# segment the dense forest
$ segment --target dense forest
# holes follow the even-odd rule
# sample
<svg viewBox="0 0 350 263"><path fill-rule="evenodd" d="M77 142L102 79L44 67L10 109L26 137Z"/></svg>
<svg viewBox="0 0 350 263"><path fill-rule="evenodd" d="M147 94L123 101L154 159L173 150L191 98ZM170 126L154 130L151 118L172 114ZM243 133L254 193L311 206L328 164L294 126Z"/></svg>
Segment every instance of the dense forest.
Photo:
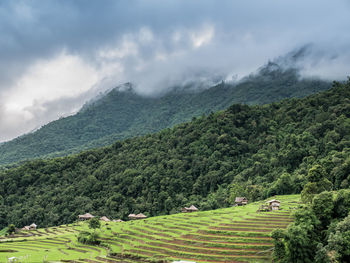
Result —
<svg viewBox="0 0 350 263"><path fill-rule="evenodd" d="M277 64L270 62L256 73L243 79L238 83L222 83L208 89L195 89L190 85L183 87L177 87L164 94L157 97L147 97L136 94L131 84L124 85L109 92L96 101L85 105L77 114L49 123L33 133L27 134L9 142L0 145L0 164L8 164L28 159L61 156L78 152L82 150L112 144L114 141L155 132L188 121L195 117L225 109L234 103L251 104L264 104L274 102L286 98L306 96L332 87L329 82L312 79L300 79L297 69L284 69Z"/></svg>
<svg viewBox="0 0 350 263"><path fill-rule="evenodd" d="M278 229L272 233L275 245L274 255L276 262L293 262L320 263L343 262L350 262L350 189L334 192L324 191L314 196L311 203L297 210L294 215L294 222L290 225L286 231Z"/></svg>
<svg viewBox="0 0 350 263"><path fill-rule="evenodd" d="M3 169L0 173L0 228L12 223L19 227L34 222L41 227L71 222L76 220L78 214L88 212L113 218L125 218L130 212L137 213L142 212L148 215L175 213L183 206L193 204L203 210L229 206L236 195L245 195L252 201L276 194L300 193L303 189L303 198L308 201L312 195L324 189L335 190L349 187L350 175L350 81L343 83L334 83L334 87L327 91L301 99L288 99L281 102L258 106L234 104L226 110L195 118L190 122L152 134L116 142L110 146L83 152L75 155L47 160L34 160L12 169Z"/></svg>

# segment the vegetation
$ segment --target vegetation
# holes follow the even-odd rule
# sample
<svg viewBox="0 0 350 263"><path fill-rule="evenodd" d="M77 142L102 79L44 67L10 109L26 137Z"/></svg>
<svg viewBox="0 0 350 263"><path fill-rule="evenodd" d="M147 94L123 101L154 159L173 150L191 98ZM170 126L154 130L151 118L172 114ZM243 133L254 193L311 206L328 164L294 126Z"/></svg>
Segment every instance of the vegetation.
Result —
<svg viewBox="0 0 350 263"><path fill-rule="evenodd" d="M101 222L101 228L97 229L91 233L89 227L89 222L83 221L72 224L21 232L10 238L8 237L0 238L0 262L6 262L8 257L16 256L21 262L42 262L44 258L50 262L66 261L99 263L106 262L114 263L123 262L144 262L163 263L175 260L186 260L200 262L271 262L273 243L270 233L277 228L285 229L292 220L289 215L299 204L300 195L290 195L288 196L275 196L281 203L281 210L264 213L256 212L258 207L266 201L255 202L244 206L190 213L180 213L172 215L153 217L143 220L120 222Z"/></svg>
<svg viewBox="0 0 350 263"><path fill-rule="evenodd" d="M8 235L14 234L16 230L15 225L11 224L10 224L7 229L7 234L10 234Z"/></svg>
<svg viewBox="0 0 350 263"><path fill-rule="evenodd" d="M123 141L118 141L111 146L87 151L77 155L49 160L35 160L18 167L0 171L0 226L4 227L11 223L19 227L34 222L42 227L72 222L81 214L87 212L125 219L129 213L144 213L149 216L175 213L183 206L193 204L203 210L229 206L232 199L238 192L253 201L277 194L300 193L305 185L318 179L311 171L319 164L322 168L321 176L325 176L331 185L331 189L340 189L349 187L350 105L350 81L343 84L335 82L334 89L302 99L293 99L262 106L233 105L225 111L212 114L161 132Z"/></svg>
<svg viewBox="0 0 350 263"><path fill-rule="evenodd" d="M95 217L89 220L89 228L94 229L100 228L101 227L101 223L99 219L96 217Z"/></svg>
<svg viewBox="0 0 350 263"><path fill-rule="evenodd" d="M98 100L87 105L75 115L57 120L46 125L33 133L28 134L6 143L0 144L0 164L8 164L29 159L47 157L62 156L72 153L76 153L82 150L110 144L118 140L140 135L156 132L162 129L190 120L194 117L225 109L234 103L253 104L264 104L292 97L302 97L331 87L330 83L325 81L309 79L300 79L298 72L294 69L285 70L274 63L269 63L259 71L256 75L252 75L244 79L237 84L222 83L206 90L196 90L191 86L175 88L169 92L158 97L145 97L136 94L129 84L120 89L116 88Z"/></svg>
<svg viewBox="0 0 350 263"><path fill-rule="evenodd" d="M0 226L4 227L11 223L20 226L35 222L40 226L57 225L74 221L78 214L89 212L124 218L131 212L144 212L148 215L175 213L183 206L192 203L204 210L228 206L240 185L240 194L246 196L252 201L276 194L300 193L305 185L319 179L311 174L316 165L322 166L321 177L326 176L333 189L348 188L350 160L349 156L350 108L349 104L350 92L349 82L344 84L336 83L332 90L303 99L294 99L263 106L232 105L228 110L209 115L158 133L114 143L112 146L84 152L73 156L48 160L35 160L16 168L0 171Z"/></svg>
<svg viewBox="0 0 350 263"><path fill-rule="evenodd" d="M275 230L272 235L275 245L274 257L279 262L315 262L319 263L334 262L350 262L350 190L341 190L338 192L329 192L325 191L313 197L312 204L304 207L303 209L297 210L294 216L295 221L290 225L286 231L279 230Z"/></svg>

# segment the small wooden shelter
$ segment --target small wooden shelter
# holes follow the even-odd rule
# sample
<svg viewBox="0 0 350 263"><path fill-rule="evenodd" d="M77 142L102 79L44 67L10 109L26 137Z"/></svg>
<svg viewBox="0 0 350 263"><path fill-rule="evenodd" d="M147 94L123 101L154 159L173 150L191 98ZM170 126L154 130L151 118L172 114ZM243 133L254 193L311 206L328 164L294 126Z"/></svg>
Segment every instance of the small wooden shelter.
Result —
<svg viewBox="0 0 350 263"><path fill-rule="evenodd" d="M36 230L37 229L37 225L34 223L32 223L29 227L30 230Z"/></svg>
<svg viewBox="0 0 350 263"><path fill-rule="evenodd" d="M110 222L110 218L109 220L106 216L102 216L101 218L100 216L100 220L106 222Z"/></svg>
<svg viewBox="0 0 350 263"><path fill-rule="evenodd" d="M245 197L236 197L235 200L235 205L240 206L249 204L248 203L248 199Z"/></svg>
<svg viewBox="0 0 350 263"><path fill-rule="evenodd" d="M87 213L83 215L79 215L78 218L80 220L88 220L94 218L94 216L89 213Z"/></svg>
<svg viewBox="0 0 350 263"><path fill-rule="evenodd" d="M130 214L129 213L128 218L132 220L135 219L136 215L134 214Z"/></svg>
<svg viewBox="0 0 350 263"><path fill-rule="evenodd" d="M138 215L134 214L130 214L128 217L129 219L134 220L139 219L143 219L147 218L147 216L141 213L137 214Z"/></svg>
<svg viewBox="0 0 350 263"><path fill-rule="evenodd" d="M197 209L194 205L189 206L191 207L186 207L182 208L182 212L186 213L190 212L194 212L198 211L198 207Z"/></svg>
<svg viewBox="0 0 350 263"><path fill-rule="evenodd" d="M25 226L20 230L30 230L30 226Z"/></svg>
<svg viewBox="0 0 350 263"><path fill-rule="evenodd" d="M275 199L268 201L269 205L269 209L272 210L279 210L280 204L281 202Z"/></svg>
<svg viewBox="0 0 350 263"><path fill-rule="evenodd" d="M144 219L148 217L142 213L140 213L136 215L135 218L138 219Z"/></svg>

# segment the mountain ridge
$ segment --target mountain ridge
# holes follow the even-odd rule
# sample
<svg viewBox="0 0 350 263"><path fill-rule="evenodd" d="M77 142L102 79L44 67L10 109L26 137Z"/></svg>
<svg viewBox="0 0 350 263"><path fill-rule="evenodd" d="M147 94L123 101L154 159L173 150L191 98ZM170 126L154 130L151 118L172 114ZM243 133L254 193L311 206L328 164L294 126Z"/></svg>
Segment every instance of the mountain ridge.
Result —
<svg viewBox="0 0 350 263"><path fill-rule="evenodd" d="M297 69L284 69L276 64L270 63L260 69L257 74L248 76L235 84L222 82L216 86L197 92L184 92L184 88L178 87L161 96L155 97L146 97L137 94L129 82L122 87L113 89L97 100L85 104L79 112L74 115L57 120L43 126L33 133L27 134L0 145L0 165L9 164L30 159L62 156L83 150L110 144L115 141L158 131L192 119L196 117L227 108L233 103L241 103L250 105L257 104L263 104L291 97L301 97L330 88L330 82L313 79L300 79Z"/></svg>
<svg viewBox="0 0 350 263"><path fill-rule="evenodd" d="M253 106L237 104L233 104L226 110L213 113L159 132L116 142L110 146L84 151L78 154L46 160L33 160L14 168L0 170L0 227L4 227L11 223L18 225L25 225L34 222L43 226L47 226L73 222L79 214L89 212L108 216L114 218L126 218L130 212L139 213L146 211L150 216L174 213L184 206L193 204L204 210L230 206L236 196L244 196L253 201L279 194L301 193L305 185L309 185L309 171L321 170L319 177L325 180L328 190L337 190L349 187L350 147L350 82L345 83L335 83L331 90L299 99L292 98L270 104Z"/></svg>

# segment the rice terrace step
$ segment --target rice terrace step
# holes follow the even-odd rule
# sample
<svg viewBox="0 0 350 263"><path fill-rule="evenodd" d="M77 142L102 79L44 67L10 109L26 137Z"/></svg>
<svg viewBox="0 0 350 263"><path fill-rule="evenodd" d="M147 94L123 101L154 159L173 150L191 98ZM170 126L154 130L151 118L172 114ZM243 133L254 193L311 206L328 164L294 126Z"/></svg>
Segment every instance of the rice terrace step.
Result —
<svg viewBox="0 0 350 263"><path fill-rule="evenodd" d="M201 211L190 213L181 213L165 216L158 216L136 221L116 222L103 222L101 228L96 230L102 243L102 246L95 246L83 245L77 241L77 236L80 231L89 229L87 221L61 226L25 231L9 237L0 237L0 262L9 262L9 258L15 258L20 262L86 262L95 263L166 262L180 261L201 262L271 262L271 257L273 245L270 233L277 228L286 228L292 220L291 213L298 206L300 195L276 196L281 202L281 210L270 212L257 212L258 208L265 201L260 201L246 205L208 211Z"/></svg>

